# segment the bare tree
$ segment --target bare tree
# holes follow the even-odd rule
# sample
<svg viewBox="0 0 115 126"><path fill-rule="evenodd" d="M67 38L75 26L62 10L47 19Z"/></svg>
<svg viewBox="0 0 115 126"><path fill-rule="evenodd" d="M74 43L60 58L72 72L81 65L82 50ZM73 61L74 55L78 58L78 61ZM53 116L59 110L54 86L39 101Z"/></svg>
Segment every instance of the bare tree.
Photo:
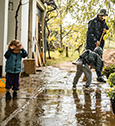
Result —
<svg viewBox="0 0 115 126"><path fill-rule="evenodd" d="M50 35L51 31L48 26L48 21L52 19L52 18L56 18L58 16L56 15L57 16L52 16L49 18L50 13L55 10L57 9L57 7L53 0L52 1L50 0L45 0L42 2L47 4L47 5L52 7L52 9L51 9L46 12L46 16L45 19L47 31L48 31L47 38L48 39ZM50 45L47 40L47 47L48 51L49 59L51 59L50 52ZM57 14L58 14L58 13L57 12Z"/></svg>

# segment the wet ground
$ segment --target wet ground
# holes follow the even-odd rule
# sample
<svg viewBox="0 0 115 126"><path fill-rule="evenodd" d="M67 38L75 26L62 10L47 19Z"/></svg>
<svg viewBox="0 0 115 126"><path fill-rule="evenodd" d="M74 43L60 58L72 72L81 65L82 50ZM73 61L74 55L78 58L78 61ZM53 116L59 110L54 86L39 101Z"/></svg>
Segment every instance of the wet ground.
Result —
<svg viewBox="0 0 115 126"><path fill-rule="evenodd" d="M81 77L77 86L77 89L73 91L72 88L72 82L75 75L74 69L72 73L72 71L68 73L66 70L60 70L59 68L48 66L50 67L45 67L42 72L38 72L34 75L30 75L30 77L25 77L20 79L20 90L18 93L18 99L5 100L5 94L0 94L0 125L3 126L58 126L114 126L115 124L115 115L114 115L109 97L107 97L106 92L109 88L108 84L104 84L96 82L96 75L94 71L93 74L93 78L91 86L95 91L90 93L86 92L84 92L83 87L84 83L86 82L82 82L83 74Z"/></svg>

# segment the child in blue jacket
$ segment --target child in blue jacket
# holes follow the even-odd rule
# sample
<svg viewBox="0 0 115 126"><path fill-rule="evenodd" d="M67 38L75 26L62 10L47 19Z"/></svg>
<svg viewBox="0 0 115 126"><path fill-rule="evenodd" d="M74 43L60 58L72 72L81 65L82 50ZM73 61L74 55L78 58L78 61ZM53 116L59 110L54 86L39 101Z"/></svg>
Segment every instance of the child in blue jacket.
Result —
<svg viewBox="0 0 115 126"><path fill-rule="evenodd" d="M10 89L12 88L13 92L13 98L17 98L17 92L19 89L19 75L21 71L22 73L22 58L24 58L28 56L28 54L24 48L22 46L21 42L18 40L13 39L10 43L8 49L4 55L6 59L5 71L6 73L6 92L5 96L6 94L6 99L11 99Z"/></svg>

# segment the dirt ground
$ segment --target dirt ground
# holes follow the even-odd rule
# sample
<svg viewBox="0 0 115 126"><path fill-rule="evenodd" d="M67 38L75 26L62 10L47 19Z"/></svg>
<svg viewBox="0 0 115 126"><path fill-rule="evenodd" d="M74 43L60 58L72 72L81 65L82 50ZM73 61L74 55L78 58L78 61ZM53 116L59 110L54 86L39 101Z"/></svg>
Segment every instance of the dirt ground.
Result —
<svg viewBox="0 0 115 126"><path fill-rule="evenodd" d="M106 66L111 64L115 64L115 49L108 49L104 51L103 56L104 65ZM57 67L61 69L62 70L67 70L65 71L70 72L76 69L76 65L73 65L72 62L63 62L65 63L56 64L52 66Z"/></svg>
<svg viewBox="0 0 115 126"><path fill-rule="evenodd" d="M103 55L103 59L105 66L112 64L115 64L115 49L108 49L104 51Z"/></svg>

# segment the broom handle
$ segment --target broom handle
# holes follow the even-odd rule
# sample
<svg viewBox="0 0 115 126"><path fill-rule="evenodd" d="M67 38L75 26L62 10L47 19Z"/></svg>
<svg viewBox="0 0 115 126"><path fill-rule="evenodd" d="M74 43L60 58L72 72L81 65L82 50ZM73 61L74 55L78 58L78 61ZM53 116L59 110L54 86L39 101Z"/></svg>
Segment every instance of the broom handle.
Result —
<svg viewBox="0 0 115 126"><path fill-rule="evenodd" d="M104 32L103 32L100 38L99 43L100 43L104 34ZM96 47L98 47L97 45Z"/></svg>
<svg viewBox="0 0 115 126"><path fill-rule="evenodd" d="M102 38L104 34L104 32L103 32L100 38L99 42L101 42Z"/></svg>

